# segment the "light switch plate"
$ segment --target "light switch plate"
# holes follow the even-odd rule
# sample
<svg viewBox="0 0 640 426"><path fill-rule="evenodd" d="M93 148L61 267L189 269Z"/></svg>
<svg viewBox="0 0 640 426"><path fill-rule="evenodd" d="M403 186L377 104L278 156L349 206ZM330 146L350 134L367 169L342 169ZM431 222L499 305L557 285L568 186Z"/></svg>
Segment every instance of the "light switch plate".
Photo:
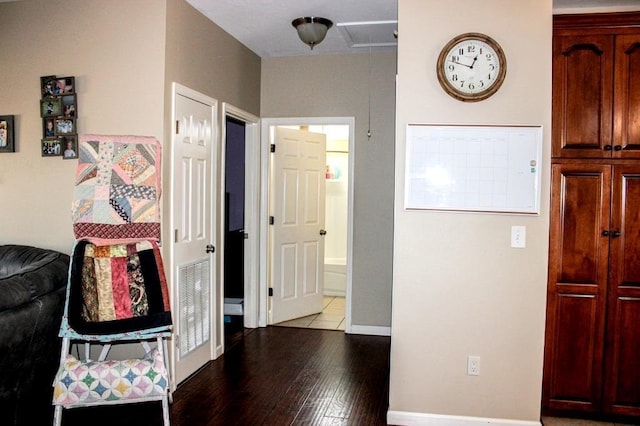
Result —
<svg viewBox="0 0 640 426"><path fill-rule="evenodd" d="M526 226L512 226L511 231L511 248L526 248Z"/></svg>

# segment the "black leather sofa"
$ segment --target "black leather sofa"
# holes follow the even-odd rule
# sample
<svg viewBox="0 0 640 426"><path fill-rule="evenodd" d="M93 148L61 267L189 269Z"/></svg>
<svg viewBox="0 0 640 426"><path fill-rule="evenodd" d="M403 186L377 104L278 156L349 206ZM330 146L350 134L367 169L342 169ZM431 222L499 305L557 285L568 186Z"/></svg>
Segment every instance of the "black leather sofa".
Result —
<svg viewBox="0 0 640 426"><path fill-rule="evenodd" d="M61 343L58 333L63 312L69 261L69 256L52 250L20 245L0 245L0 425L40 425L51 424L53 416L52 400L52 382L59 364Z"/></svg>

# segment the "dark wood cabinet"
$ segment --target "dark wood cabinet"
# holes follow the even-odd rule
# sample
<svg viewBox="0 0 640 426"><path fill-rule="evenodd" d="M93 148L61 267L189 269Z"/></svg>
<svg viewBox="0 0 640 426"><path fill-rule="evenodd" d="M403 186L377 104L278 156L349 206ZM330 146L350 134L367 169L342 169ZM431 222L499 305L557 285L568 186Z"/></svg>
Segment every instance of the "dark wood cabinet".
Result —
<svg viewBox="0 0 640 426"><path fill-rule="evenodd" d="M637 358L640 347L640 165L626 164L615 165L567 162L552 165L552 184L554 189L551 206L550 253L545 354L544 407L552 410L640 416L640 363Z"/></svg>
<svg viewBox="0 0 640 426"><path fill-rule="evenodd" d="M582 413L590 417L624 416L640 420L640 13L554 16L553 67L552 162L549 266L543 388L543 413L557 415Z"/></svg>
<svg viewBox="0 0 640 426"><path fill-rule="evenodd" d="M640 77L640 27L636 21L635 26L622 26L626 20L610 26L581 28L566 15L554 20L553 63L553 156L557 158L640 158ZM634 14L637 20L640 14ZM592 26L594 21L588 21Z"/></svg>

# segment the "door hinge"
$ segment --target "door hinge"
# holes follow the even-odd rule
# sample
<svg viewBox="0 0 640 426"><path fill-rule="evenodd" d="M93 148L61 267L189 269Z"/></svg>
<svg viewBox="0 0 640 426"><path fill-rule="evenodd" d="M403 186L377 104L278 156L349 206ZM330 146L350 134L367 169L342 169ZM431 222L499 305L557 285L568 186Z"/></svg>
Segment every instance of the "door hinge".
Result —
<svg viewBox="0 0 640 426"><path fill-rule="evenodd" d="M175 134L179 134L179 120L176 120L175 133Z"/></svg>
<svg viewBox="0 0 640 426"><path fill-rule="evenodd" d="M275 220L274 216L269 216L269 223L270 225L274 225L275 221Z"/></svg>
<svg viewBox="0 0 640 426"><path fill-rule="evenodd" d="M273 288L271 287L269 288L268 289L268 296L271 297L273 296Z"/></svg>
<svg viewBox="0 0 640 426"><path fill-rule="evenodd" d="M178 229L175 229L174 232L174 243L178 243Z"/></svg>
<svg viewBox="0 0 640 426"><path fill-rule="evenodd" d="M276 152L276 148L275 144L271 144L270 147L270 151L271 153L275 153Z"/></svg>
<svg viewBox="0 0 640 426"><path fill-rule="evenodd" d="M249 239L249 234L245 232L243 234L243 238L245 239Z"/></svg>

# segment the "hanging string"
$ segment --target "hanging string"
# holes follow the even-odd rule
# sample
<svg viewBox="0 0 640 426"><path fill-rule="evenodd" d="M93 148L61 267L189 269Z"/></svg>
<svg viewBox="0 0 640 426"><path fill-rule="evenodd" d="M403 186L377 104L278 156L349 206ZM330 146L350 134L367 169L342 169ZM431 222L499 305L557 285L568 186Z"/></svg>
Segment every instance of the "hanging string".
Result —
<svg viewBox="0 0 640 426"><path fill-rule="evenodd" d="M368 129L367 134L369 141L372 135L371 128L371 76L372 72L371 68L371 35L369 34L369 47L368 70Z"/></svg>

